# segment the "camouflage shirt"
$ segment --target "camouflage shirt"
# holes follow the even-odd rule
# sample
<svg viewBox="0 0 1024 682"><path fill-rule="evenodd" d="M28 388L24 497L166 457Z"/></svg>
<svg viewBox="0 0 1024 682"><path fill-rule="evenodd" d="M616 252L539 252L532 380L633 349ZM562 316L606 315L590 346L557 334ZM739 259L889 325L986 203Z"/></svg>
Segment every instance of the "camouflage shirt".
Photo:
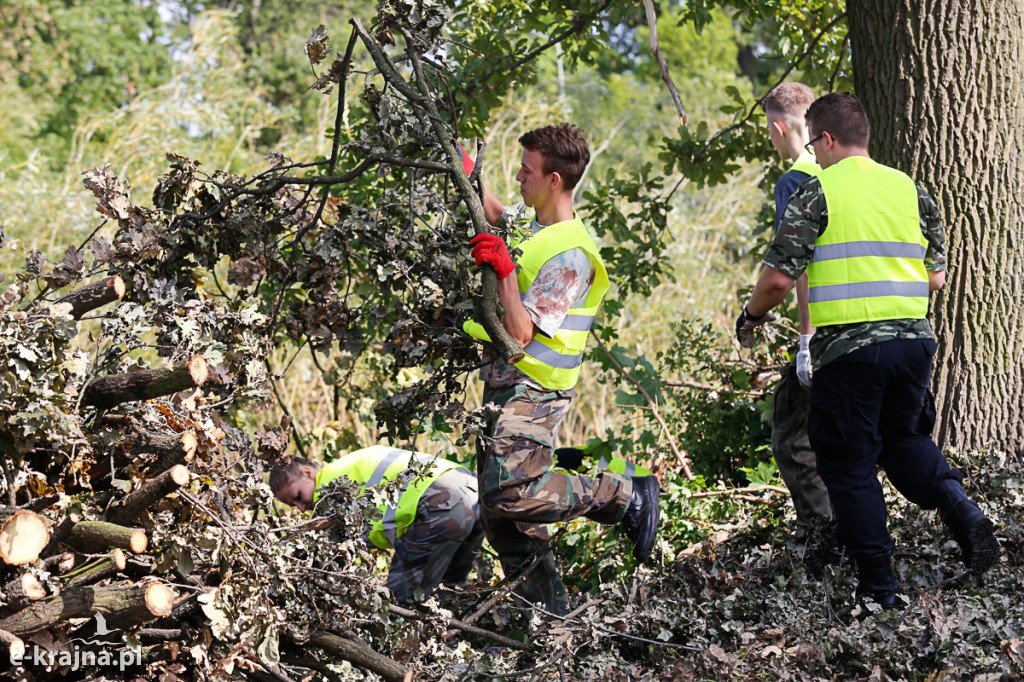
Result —
<svg viewBox="0 0 1024 682"><path fill-rule="evenodd" d="M540 269L535 279L522 297L522 302L537 328L549 337L556 333L571 308L588 293L595 275L595 268L584 250L577 248L559 254L547 261ZM487 364L481 369L481 379L491 388L500 388L525 383L538 388L542 388L515 367L507 364L487 345L484 351L484 359ZM529 230L537 232L545 228L533 220L529 225Z"/></svg>
<svg viewBox="0 0 1024 682"><path fill-rule="evenodd" d="M817 178L811 177L798 187L787 205L776 235L763 263L793 278L799 278L810 264L818 236L827 229L828 215L824 193ZM815 368L819 368L847 353L875 343L897 339L935 338L927 319L897 319L818 327L812 339L810 348ZM924 263L926 271L937 272L946 270L946 246L938 207L925 190L917 186L921 232L928 243Z"/></svg>

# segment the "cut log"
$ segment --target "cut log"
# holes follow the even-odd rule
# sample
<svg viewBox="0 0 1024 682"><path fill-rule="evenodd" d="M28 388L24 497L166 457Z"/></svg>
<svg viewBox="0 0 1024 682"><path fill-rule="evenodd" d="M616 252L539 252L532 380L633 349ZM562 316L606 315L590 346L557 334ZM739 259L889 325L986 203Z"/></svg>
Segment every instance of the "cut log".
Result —
<svg viewBox="0 0 1024 682"><path fill-rule="evenodd" d="M194 433L189 431L176 435L173 446L159 453L160 457L149 469L150 475L161 473L178 464L192 461L198 447L198 439Z"/></svg>
<svg viewBox="0 0 1024 682"><path fill-rule="evenodd" d="M5 630L0 630L0 642L7 645L9 655L11 659L23 659L25 654L25 644L19 637Z"/></svg>
<svg viewBox="0 0 1024 682"><path fill-rule="evenodd" d="M67 544L88 551L103 551L114 548L125 549L137 554L144 552L148 545L148 539L144 530L124 526L112 523L99 521L82 521L73 528L67 539Z"/></svg>
<svg viewBox="0 0 1024 682"><path fill-rule="evenodd" d="M32 602L45 598L47 594L46 586L31 572L26 572L10 581L2 587L5 611L11 611L19 609Z"/></svg>
<svg viewBox="0 0 1024 682"><path fill-rule="evenodd" d="M101 612L111 624L122 630L170 613L176 596L173 589L161 582L143 582L139 584L96 587L87 586L65 591L61 594L44 601L37 602L18 612L0 620L0 629L20 637L34 633L74 617L90 617Z"/></svg>
<svg viewBox="0 0 1024 682"><path fill-rule="evenodd" d="M138 487L117 503L111 506L105 515L106 519L112 523L123 524L131 523L150 506L167 495L188 483L190 476L187 467L179 464L153 478L145 479L139 483Z"/></svg>
<svg viewBox="0 0 1024 682"><path fill-rule="evenodd" d="M105 409L130 401L142 401L172 394L203 385L209 376L207 364L203 357L196 355L182 366L174 369L143 370L121 374L104 376L91 381L84 390L83 403L90 406Z"/></svg>
<svg viewBox="0 0 1024 682"><path fill-rule="evenodd" d="M64 542L71 532L72 529L79 523L80 519L79 515L74 512L70 513L55 526L53 528L51 532L49 541L41 553L44 556L48 556L55 552L60 544Z"/></svg>
<svg viewBox="0 0 1024 682"><path fill-rule="evenodd" d="M40 569L50 573L56 573L61 574L65 573L73 568L75 563L75 554L70 552L57 553L40 560L36 565ZM53 539L51 534L51 544L53 544Z"/></svg>
<svg viewBox="0 0 1024 682"><path fill-rule="evenodd" d="M191 430L181 433L161 434L143 430L139 428L119 444L112 452L112 456L102 456L90 467L89 476L95 482L109 475L111 470L111 463L117 470L144 456L148 464L148 475L153 476L169 469L176 464L189 462L194 458L199 440Z"/></svg>
<svg viewBox="0 0 1024 682"><path fill-rule="evenodd" d="M113 549L110 555L85 564L60 577L63 590L67 590L98 582L98 581L124 570L126 563L125 554L119 549Z"/></svg>
<svg viewBox="0 0 1024 682"><path fill-rule="evenodd" d="M81 318L84 314L109 303L122 299L126 291L125 284L121 277L117 275L91 283L67 294L59 299L56 303L67 303L71 305L71 314L76 320Z"/></svg>
<svg viewBox="0 0 1024 682"><path fill-rule="evenodd" d="M43 549L47 546L50 536L49 529L45 519L37 513L26 510L19 510L2 521L0 525L0 558L9 565L20 565L36 561Z"/></svg>
<svg viewBox="0 0 1024 682"><path fill-rule="evenodd" d="M363 669L378 675L388 682L403 682L406 678L408 671L404 666L390 658L381 654L364 644L323 631L315 631L310 636L308 644L319 648L338 658L345 660ZM0 622L0 628L5 626Z"/></svg>

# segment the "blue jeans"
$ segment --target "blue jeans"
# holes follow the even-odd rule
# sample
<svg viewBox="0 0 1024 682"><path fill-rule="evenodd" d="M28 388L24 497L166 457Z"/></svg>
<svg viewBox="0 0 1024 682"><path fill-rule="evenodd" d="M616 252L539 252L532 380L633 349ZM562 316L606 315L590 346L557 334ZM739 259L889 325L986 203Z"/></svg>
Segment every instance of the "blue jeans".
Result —
<svg viewBox="0 0 1024 682"><path fill-rule="evenodd" d="M817 469L828 490L837 525L838 538L854 557L890 554L893 545L887 529L885 503L876 467L881 466L896 489L910 501L928 510L936 507L935 487L943 480L959 478L960 472L951 468L930 435L935 421L934 401L930 389L931 363L937 346L933 340L897 339L876 344L848 353L815 372L808 425L811 444L817 455Z"/></svg>

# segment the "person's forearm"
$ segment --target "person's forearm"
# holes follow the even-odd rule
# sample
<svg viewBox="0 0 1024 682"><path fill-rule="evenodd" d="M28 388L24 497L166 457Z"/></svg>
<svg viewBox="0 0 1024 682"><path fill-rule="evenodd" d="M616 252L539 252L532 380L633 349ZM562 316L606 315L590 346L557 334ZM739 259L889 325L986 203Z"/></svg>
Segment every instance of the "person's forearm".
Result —
<svg viewBox="0 0 1024 682"><path fill-rule="evenodd" d="M946 277L946 271L928 271L929 285L929 290L932 292L940 290L944 285Z"/></svg>
<svg viewBox="0 0 1024 682"><path fill-rule="evenodd" d="M504 212L504 207L500 200L496 197L487 185L484 185L484 202L483 200L485 216L490 225L497 225L497 222Z"/></svg>
<svg viewBox="0 0 1024 682"><path fill-rule="evenodd" d="M506 330L520 346L525 347L533 338L536 333L536 328L528 310L523 306L515 276L514 274L498 281L498 295L504 310L502 322Z"/></svg>
<svg viewBox="0 0 1024 682"><path fill-rule="evenodd" d="M750 300L747 304L746 308L749 315L755 318L762 317L784 300L796 280L771 267L766 266L760 276Z"/></svg>
<svg viewBox="0 0 1024 682"><path fill-rule="evenodd" d="M814 333L814 328L812 325L809 308L809 288L806 272L796 281L796 294L798 310L799 333L802 335L809 335Z"/></svg>

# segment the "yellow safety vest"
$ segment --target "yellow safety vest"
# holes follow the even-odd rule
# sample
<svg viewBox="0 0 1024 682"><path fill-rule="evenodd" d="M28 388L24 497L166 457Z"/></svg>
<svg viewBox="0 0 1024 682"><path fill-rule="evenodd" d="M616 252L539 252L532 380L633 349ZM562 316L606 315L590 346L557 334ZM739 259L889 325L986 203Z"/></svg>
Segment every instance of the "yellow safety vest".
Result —
<svg viewBox="0 0 1024 682"><path fill-rule="evenodd" d="M815 327L894 319L924 319L928 310L929 280L924 265L927 243L921 231L917 190L913 180L900 171L881 165L866 157L854 156L842 160L818 173L828 212L828 228L817 238L811 265L807 268L811 321Z"/></svg>
<svg viewBox="0 0 1024 682"><path fill-rule="evenodd" d="M319 499L319 490L341 476L363 485L359 494L384 482L393 481L410 467L410 461L414 458L421 468L403 486L396 506L379 505L384 517L372 523L369 538L374 545L383 549L391 548L413 522L420 499L427 488L441 476L453 469L459 468L458 464L436 456L383 446L374 446L352 452L323 466L320 470L315 480L314 503Z"/></svg>
<svg viewBox="0 0 1024 682"><path fill-rule="evenodd" d="M794 170L799 171L811 176L817 176L822 170L818 164L814 155L804 149L797 158L792 163L789 169L790 171Z"/></svg>
<svg viewBox="0 0 1024 682"><path fill-rule="evenodd" d="M582 301L576 302L553 337L538 332L524 349L524 358L515 364L516 368L545 388L551 390L565 390L574 387L578 380L590 329L599 310L602 300L610 285L608 275L596 244L580 220L575 218L548 226L531 235L516 245L523 252L517 263L517 283L521 296L525 294L545 263L561 253L578 248L587 254L595 269L594 280ZM464 331L478 339L489 343L490 337L479 323L468 319L464 325Z"/></svg>

